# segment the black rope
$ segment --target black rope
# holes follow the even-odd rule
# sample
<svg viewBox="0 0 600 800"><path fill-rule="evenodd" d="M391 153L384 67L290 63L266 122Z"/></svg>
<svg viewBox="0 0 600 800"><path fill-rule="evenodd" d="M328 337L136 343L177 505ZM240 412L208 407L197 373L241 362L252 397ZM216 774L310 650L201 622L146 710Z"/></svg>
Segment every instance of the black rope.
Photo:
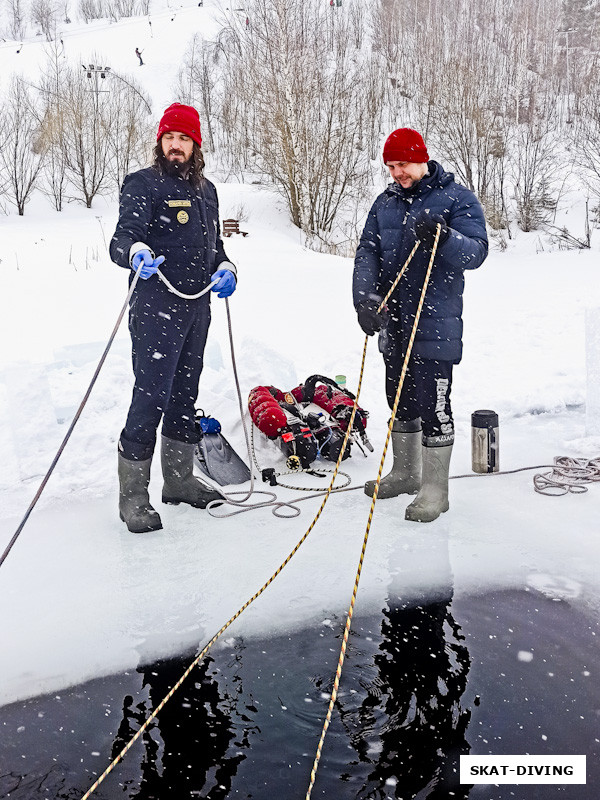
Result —
<svg viewBox="0 0 600 800"><path fill-rule="evenodd" d="M108 354L139 278L139 272L144 264L141 264L132 281L126 298L103 353L99 361L90 383L65 436L51 464L25 514L6 548L0 557L0 567L1 567L21 533L47 484L68 442L86 404Z"/></svg>

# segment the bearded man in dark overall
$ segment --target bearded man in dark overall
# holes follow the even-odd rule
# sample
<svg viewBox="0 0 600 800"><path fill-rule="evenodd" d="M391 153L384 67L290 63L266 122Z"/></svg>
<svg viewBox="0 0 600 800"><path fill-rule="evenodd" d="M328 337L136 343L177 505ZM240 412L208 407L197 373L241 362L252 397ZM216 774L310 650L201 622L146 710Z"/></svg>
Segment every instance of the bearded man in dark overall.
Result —
<svg viewBox="0 0 600 800"><path fill-rule="evenodd" d="M151 463L159 425L162 419L161 462L164 481L162 499L166 503L185 503L201 508L222 496L193 476L193 452L199 438L195 422L195 406L210 318L210 292L200 293L214 280L218 281L211 289L221 297L228 297L236 288L236 267L227 259L220 234L218 202L215 186L204 177L199 114L194 108L176 103L167 108L159 124L153 165L128 175L122 186L118 224L110 245L111 260L133 273L139 271L139 279L130 303L129 318L135 381L131 405L118 443L119 514L131 532L139 533L161 529L160 515L151 507L148 491Z"/></svg>
<svg viewBox="0 0 600 800"><path fill-rule="evenodd" d="M449 508L448 493L449 464L454 440L454 427L450 399L453 366L462 358L462 303L465 270L479 267L488 255L488 243L483 210L474 193L454 180L454 176L429 157L421 134L409 128L401 128L391 134L384 145L383 158L393 181L375 201L369 213L356 253L353 280L353 298L360 326L368 336L381 330L379 343L386 367L386 393L389 406L393 405L419 300L438 227L440 231L437 250L392 430L393 468L381 481L378 498L419 493L406 509L406 519L423 522L432 521ZM405 273L389 299L387 313L378 314L378 308L418 239L420 244ZM365 483L365 493L373 496L375 481Z"/></svg>

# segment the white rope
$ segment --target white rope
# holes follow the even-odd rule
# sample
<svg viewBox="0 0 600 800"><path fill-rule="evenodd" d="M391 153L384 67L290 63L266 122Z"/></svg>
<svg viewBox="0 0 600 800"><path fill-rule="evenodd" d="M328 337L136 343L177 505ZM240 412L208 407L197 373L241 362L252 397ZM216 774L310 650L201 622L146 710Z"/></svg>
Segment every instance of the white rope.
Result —
<svg viewBox="0 0 600 800"><path fill-rule="evenodd" d="M580 494L588 491L587 484L600 481L600 457L589 459L564 456L556 456L551 471L547 473L540 473L533 476L534 488L536 492L549 496L561 496L569 493Z"/></svg>
<svg viewBox="0 0 600 800"><path fill-rule="evenodd" d="M160 270L157 269L157 274L159 278L165 285L169 291L181 298L187 300L194 300L199 298L211 289L218 283L219 279L213 281L205 288L197 294L189 295L181 292L173 286Z"/></svg>
<svg viewBox="0 0 600 800"><path fill-rule="evenodd" d="M295 505L299 500L282 501L277 499L277 495L273 491L254 489L255 477L250 465L250 488L246 491L237 491L222 493L225 501L221 500L213 501L208 504L206 509L211 517L224 518L260 508L271 508L273 515L282 518L293 518L302 512ZM248 461L251 466L253 461L258 472L263 473L257 461L254 443L254 424L250 422L251 428L249 436L245 418L235 353L232 325L228 298L226 298L226 307L229 339L233 372L240 417L244 434ZM346 480L345 484L331 489L331 493L347 491L351 480L350 476L345 473L340 473ZM296 487L284 484L277 484L283 487L307 492L314 490L304 487ZM303 498L305 501L328 493L318 491ZM255 495L262 495L266 497L265 501L247 502ZM228 504L237 507L237 510L225 512L223 507ZM328 469L318 469L317 472L335 472ZM296 472L305 472L304 469L283 474L292 474ZM239 499L234 499L239 495L243 496ZM289 510L283 514L283 509Z"/></svg>

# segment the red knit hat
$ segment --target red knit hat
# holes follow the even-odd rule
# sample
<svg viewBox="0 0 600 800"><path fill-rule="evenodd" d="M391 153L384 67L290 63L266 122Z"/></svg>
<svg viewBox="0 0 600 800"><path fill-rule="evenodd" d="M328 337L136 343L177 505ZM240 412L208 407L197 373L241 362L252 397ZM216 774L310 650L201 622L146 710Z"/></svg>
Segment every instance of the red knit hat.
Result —
<svg viewBox="0 0 600 800"><path fill-rule="evenodd" d="M383 157L384 163L391 161L397 161L419 163L425 163L429 161L428 153L422 136L415 130L408 128L400 128L391 133L385 143L383 151Z"/></svg>
<svg viewBox="0 0 600 800"><path fill-rule="evenodd" d="M159 141L163 134L168 132L175 131L185 134L191 138L201 147L202 141L201 136L199 115L196 109L190 106L177 103L172 103L165 111L160 121L157 136L157 141Z"/></svg>

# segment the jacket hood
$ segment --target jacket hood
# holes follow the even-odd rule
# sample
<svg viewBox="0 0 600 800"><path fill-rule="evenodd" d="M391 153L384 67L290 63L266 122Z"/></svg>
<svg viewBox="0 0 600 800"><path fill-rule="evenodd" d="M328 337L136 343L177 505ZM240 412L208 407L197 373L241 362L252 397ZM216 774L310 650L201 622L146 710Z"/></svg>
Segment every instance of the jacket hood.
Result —
<svg viewBox="0 0 600 800"><path fill-rule="evenodd" d="M429 161L428 166L429 174L424 177L410 188L406 189L395 182L390 183L385 190L388 193L397 195L404 199L414 199L427 190L434 188L443 188L454 180L454 174L445 171L439 163L435 161Z"/></svg>

